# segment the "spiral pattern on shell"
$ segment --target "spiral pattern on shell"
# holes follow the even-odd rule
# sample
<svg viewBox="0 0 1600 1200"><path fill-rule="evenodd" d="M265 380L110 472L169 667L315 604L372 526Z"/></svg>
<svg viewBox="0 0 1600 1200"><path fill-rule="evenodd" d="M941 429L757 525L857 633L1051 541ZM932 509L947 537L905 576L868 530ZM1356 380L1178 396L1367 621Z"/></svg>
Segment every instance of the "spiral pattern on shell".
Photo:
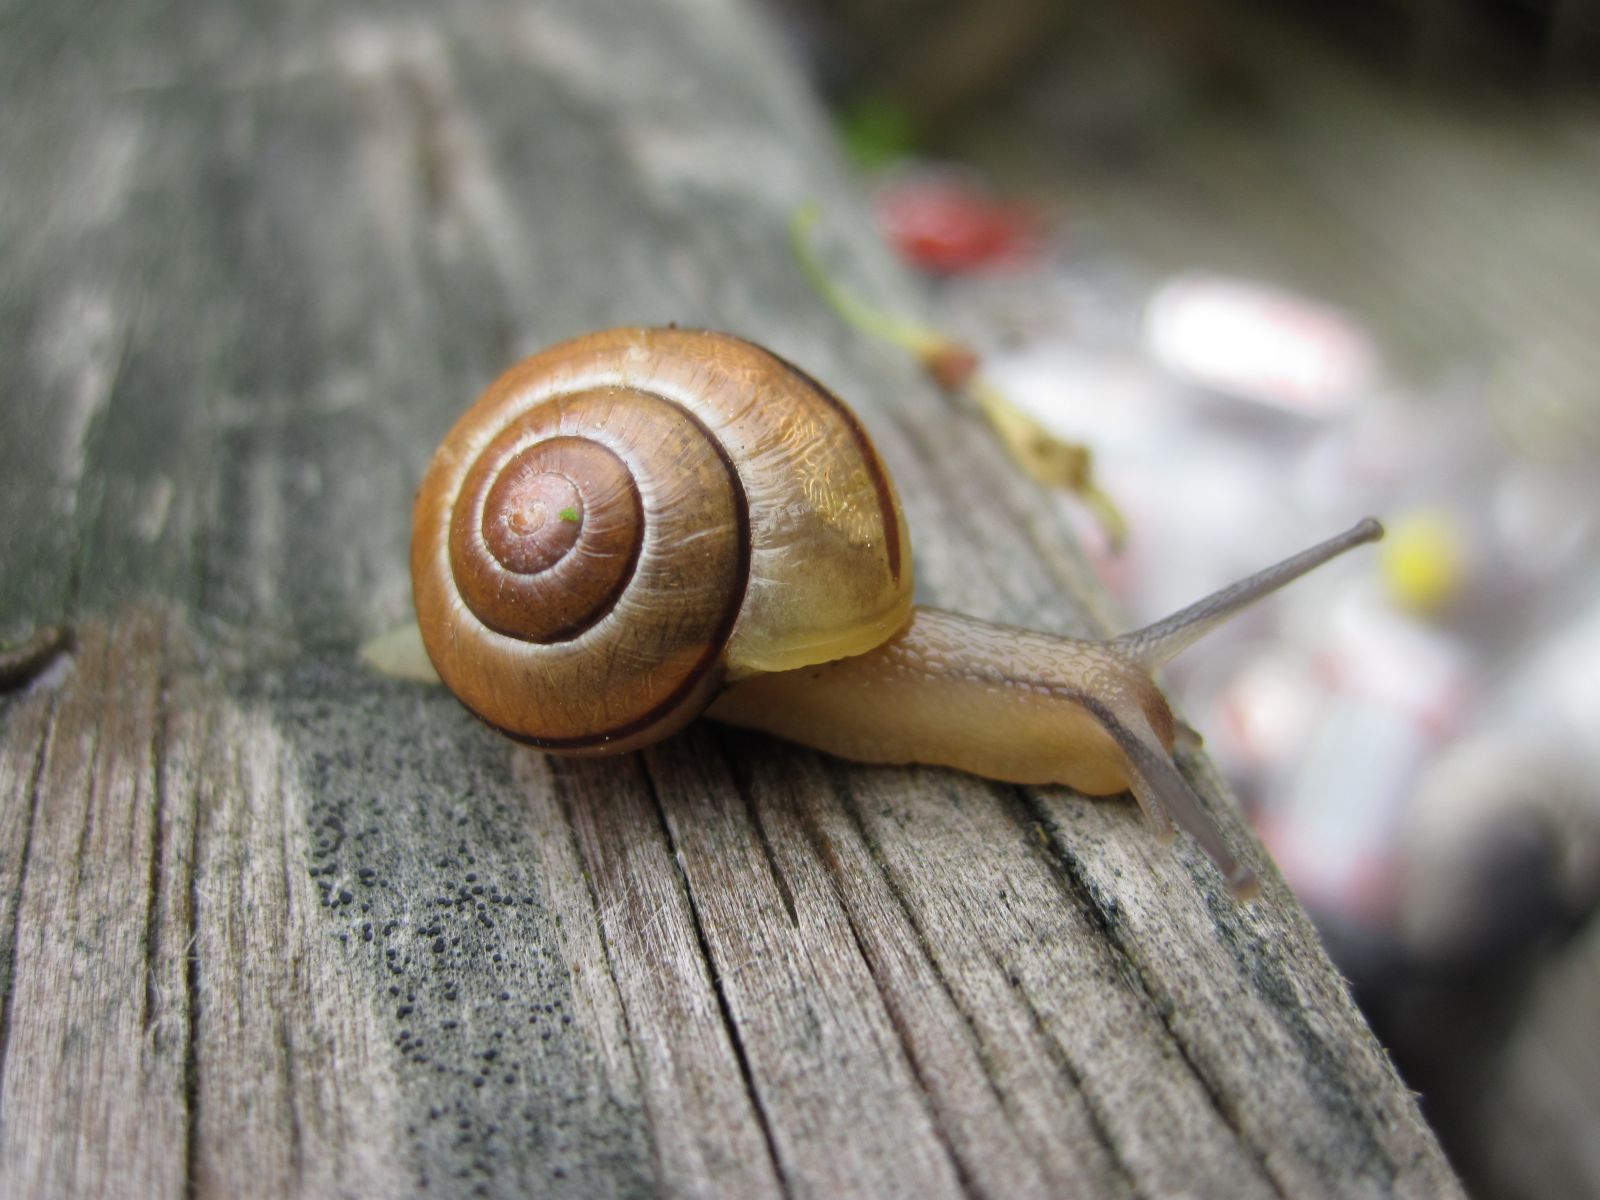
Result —
<svg viewBox="0 0 1600 1200"><path fill-rule="evenodd" d="M909 610L910 579L903 560L904 528L884 469L849 411L811 380L762 349L728 336L667 330L613 330L557 346L508 370L455 426L434 458L417 498L412 549L414 592L425 645L444 682L478 715L509 733L556 751L607 752L644 744L675 730L705 707L728 673L778 669L858 652L900 626Z"/></svg>

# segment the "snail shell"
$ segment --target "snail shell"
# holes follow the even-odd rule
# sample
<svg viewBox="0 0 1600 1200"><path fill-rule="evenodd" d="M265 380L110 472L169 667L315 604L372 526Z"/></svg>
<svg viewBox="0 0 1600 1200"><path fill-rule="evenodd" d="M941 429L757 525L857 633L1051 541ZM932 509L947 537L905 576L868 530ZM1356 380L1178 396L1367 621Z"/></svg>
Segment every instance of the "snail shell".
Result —
<svg viewBox="0 0 1600 1200"><path fill-rule="evenodd" d="M415 603L425 646L442 679L475 713L509 733L552 750L598 753L627 749L663 737L696 716L727 681L861 654L906 625L911 611L910 543L891 480L858 421L827 389L769 351L729 335L677 330L618 329L579 337L526 359L501 376L451 430L427 470L414 510L412 561Z"/></svg>

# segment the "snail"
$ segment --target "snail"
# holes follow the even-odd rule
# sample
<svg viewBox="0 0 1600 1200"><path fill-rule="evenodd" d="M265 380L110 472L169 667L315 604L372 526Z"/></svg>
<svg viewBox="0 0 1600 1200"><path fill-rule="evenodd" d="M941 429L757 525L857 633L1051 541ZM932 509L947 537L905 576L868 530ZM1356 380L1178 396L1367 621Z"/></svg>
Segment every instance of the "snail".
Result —
<svg viewBox="0 0 1600 1200"><path fill-rule="evenodd" d="M426 652L441 680L483 721L549 752L608 755L665 738L701 713L862 762L936 764L1019 784L1066 784L1091 797L1131 792L1164 840L1179 826L1199 843L1237 896L1252 893L1256 881L1203 810L1170 757L1177 724L1150 672L1241 607L1383 531L1372 519L1144 629L1102 642L1017 630L914 604L909 537L893 484L857 417L824 387L776 354L732 335L672 328L598 331L539 352L501 375L449 433L428 467L415 502L411 559L415 605Z"/></svg>

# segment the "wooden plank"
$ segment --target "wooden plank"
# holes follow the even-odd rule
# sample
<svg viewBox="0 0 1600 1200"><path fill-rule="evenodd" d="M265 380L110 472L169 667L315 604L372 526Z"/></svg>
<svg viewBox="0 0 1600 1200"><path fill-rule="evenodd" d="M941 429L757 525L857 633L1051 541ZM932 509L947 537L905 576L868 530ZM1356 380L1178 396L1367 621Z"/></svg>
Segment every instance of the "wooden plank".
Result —
<svg viewBox="0 0 1600 1200"><path fill-rule="evenodd" d="M959 1176L927 1112L926 1103L857 946L840 914L826 874L795 829L776 830L733 784L725 765L700 738L687 738L646 754L661 812L695 904L695 916L706 953L717 968L718 995L738 1036L751 1088L763 1112L777 1162L788 1187L801 1195L872 1194L960 1195Z"/></svg>
<svg viewBox="0 0 1600 1200"><path fill-rule="evenodd" d="M705 956L692 904L640 765L632 761L563 763L556 766L552 799L559 796L564 812L547 811L543 843L572 843L578 857L572 865L588 883L588 896L579 896L572 920L598 924L599 937L590 943L586 982L604 965L621 1004L644 1092L642 1101L654 1132L662 1184L676 1193L762 1196L782 1194L761 1115L745 1083L734 1031L728 1024L713 976L716 968ZM521 775L527 779L535 768L531 762Z"/></svg>
<svg viewBox="0 0 1600 1200"><path fill-rule="evenodd" d="M732 327L805 364L856 404L903 486L926 598L1064 632L1103 628L1100 597L1052 506L898 356L843 335L788 257L784 226L798 201L821 196L833 217L824 244L862 294L909 311L916 298L875 243L815 110L749 13L731 0L472 3L446 11L274 6L23 6L1 39L0 350L16 372L0 440L0 637L69 617L79 633L72 659L0 703L0 984L0 1188L7 1194L875 1195L1452 1194L1455 1181L1292 902L1273 878L1258 907L1235 910L1204 863L1154 846L1128 806L926 772L853 767L756 737L705 728L614 763L553 761L484 729L443 693L370 675L355 648L408 614L408 504L430 448L465 402L516 354L591 326L674 321ZM1248 836L1201 764L1193 764L1235 842Z"/></svg>
<svg viewBox="0 0 1600 1200"><path fill-rule="evenodd" d="M981 859L1007 853L921 825L890 807L906 799L893 785L898 772L884 772L890 793L875 795L869 783L852 803L827 765L795 754L750 755L754 739L740 735L733 750L750 777L742 781L764 826L784 830L785 862L809 840L810 869L825 868L851 936L856 940L965 1180L981 1194L1117 1194L1128 1182L1096 1125L1096 1117L1076 1085L1075 1073L1040 1039L1037 1017L1018 998L992 944L1023 945L1016 930L995 930L991 911L1002 890L987 888ZM943 815L953 813L947 780L939 780L925 799ZM908 855L922 859L908 877L892 867ZM888 837L878 842L867 830L880 822L891 826ZM970 937L974 927L984 929L983 939Z"/></svg>
<svg viewBox="0 0 1600 1200"><path fill-rule="evenodd" d="M10 949L13 972L6 1000L5 1069L0 1084L0 1157L12 1195L109 1194L125 1188L147 1195L172 1194L182 1186L185 1164L170 1148L183 1145L186 1120L184 941L170 937L161 909L175 900L162 868L172 865L171 829L159 796L161 620L144 613L125 622L114 636L88 629L80 644L72 682L59 698L33 697L22 725L37 729L52 707L41 759L24 794L12 789L7 798L28 814L25 861L12 886L16 894Z"/></svg>

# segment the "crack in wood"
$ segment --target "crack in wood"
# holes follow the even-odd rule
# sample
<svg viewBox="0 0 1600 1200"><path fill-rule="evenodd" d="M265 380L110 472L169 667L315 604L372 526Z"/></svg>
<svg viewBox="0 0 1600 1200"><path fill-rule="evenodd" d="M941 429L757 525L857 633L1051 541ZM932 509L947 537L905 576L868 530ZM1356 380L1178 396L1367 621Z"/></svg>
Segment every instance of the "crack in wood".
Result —
<svg viewBox="0 0 1600 1200"><path fill-rule="evenodd" d="M800 923L793 891L778 862L769 833L757 810L754 798L748 789L740 787L740 792L748 819L756 835L756 840L791 926L798 931Z"/></svg>
<svg viewBox="0 0 1600 1200"><path fill-rule="evenodd" d="M165 822L168 815L167 794L161 765L167 737L167 712L166 699L169 680L169 660L164 629L156 650L156 704L148 749L150 761L150 781L153 810L151 821L144 940L145 945L144 966L145 974L144 1007L140 1024L146 1035L150 1036L156 1023L159 1004L158 964L161 947L160 905L164 890L163 865L165 850Z"/></svg>
<svg viewBox="0 0 1600 1200"><path fill-rule="evenodd" d="M646 756L636 755L641 777L655 812L675 870L682 886L701 959L706 964L721 1020L736 1060L745 1090L765 1142L780 1192L787 1198L793 1194L778 1148L770 1117L758 1092L748 1054L725 990L721 969L712 952L698 901L682 862L682 853L672 832L656 781L651 772Z"/></svg>
<svg viewBox="0 0 1600 1200"><path fill-rule="evenodd" d="M1330 1070L1330 1053L1325 1041L1309 1027L1304 1005L1285 976L1279 959L1268 952L1268 944L1234 935L1240 914L1232 900L1208 889L1204 899L1221 944L1241 972L1258 990L1273 997L1275 1019L1299 1047L1309 1085L1327 1099L1330 1108L1356 1109L1360 1101L1346 1088L1336 1069ZM1214 769L1202 753L1180 752L1176 761L1196 792L1214 804L1223 787ZM1351 1131L1362 1139L1364 1162L1381 1164L1387 1176L1385 1186L1391 1186L1398 1168L1376 1139L1362 1134L1360 1128ZM1227 1096L1226 1087L1216 1084L1220 1096ZM1263 1169L1268 1170L1268 1160L1262 1156ZM1273 1179L1282 1191L1287 1186Z"/></svg>
<svg viewBox="0 0 1600 1200"><path fill-rule="evenodd" d="M897 904L907 924L915 934L918 952L955 1012L961 1015L980 1055L983 1051L983 1043L969 1013L960 1002L936 955L932 953L927 932L908 896L895 876L885 865L881 849L862 819L855 797L841 781L837 771L826 771L825 775L842 810L851 822L885 886ZM860 939L848 905L844 905L846 916L851 922L852 934ZM826 861L837 863L830 846ZM914 1062L916 1057L908 1045L907 1056ZM872 957L865 957L870 971L873 967Z"/></svg>
<svg viewBox="0 0 1600 1200"><path fill-rule="evenodd" d="M73 885L74 919L78 918L77 905L85 895L84 874L90 860L87 850L95 822L94 800L101 765L100 754L104 731L104 722L99 720L87 721L88 733L81 748L85 769L83 784L82 818L73 859ZM92 665L94 678L107 683L110 648L108 637L100 639L95 648L99 653L99 660Z"/></svg>
<svg viewBox="0 0 1600 1200"><path fill-rule="evenodd" d="M932 1133L950 1162L963 1192L970 1196L982 1194L942 1120L940 1106L929 1085L906 1020L865 941L843 885L843 866L826 832L819 826L814 809L806 806L796 816L804 838L822 866L832 894L857 955L870 978L918 1090ZM738 789L761 839L761 845L775 878L782 878L765 825L761 822L749 771L740 771ZM853 797L842 786L825 755L811 755L845 816L855 824L865 846L870 843L861 827ZM924 959L957 1012L961 1011L936 963L929 958L924 944L918 946ZM791 891L782 892L792 922L798 929L798 920ZM727 749L725 738L716 739L723 758L738 761ZM879 863L874 862L884 883L893 891L893 885ZM921 943L921 929L908 917L908 922ZM986 1080L993 1092L993 1079ZM904 908L904 898L896 897Z"/></svg>
<svg viewBox="0 0 1600 1200"><path fill-rule="evenodd" d="M1220 1119L1258 1167L1260 1176L1278 1196L1287 1198L1282 1185L1272 1170L1261 1148L1248 1138L1235 1112L1172 1021L1170 1007L1161 1003L1151 992L1149 982L1120 931L1120 924L1101 904L1077 860L1033 789L1018 787L1011 790L1018 800L1017 811L1026 814L1026 824L1042 827L1048 834L1043 856L1065 888L1080 898L1083 910L1105 945L1114 951L1126 981L1150 1014L1155 1018Z"/></svg>
<svg viewBox="0 0 1600 1200"><path fill-rule="evenodd" d="M990 950L987 957L994 969L1006 981L1054 1064L1068 1080L1081 1099L1096 1136L1106 1151L1113 1165L1132 1191L1135 1186L1136 1173L1125 1157L1100 1106L1085 1088L1083 1072L1079 1070L1058 1038L1051 1035L1044 1018L1019 977Z"/></svg>
<svg viewBox="0 0 1600 1200"><path fill-rule="evenodd" d="M876 988L877 993L915 1082L934 1137L945 1152L956 1174L958 1184L964 1194L974 1197L983 1195L964 1156L959 1152L943 1119L940 1106L929 1085L925 1067L917 1051L905 1015L887 987L878 966L864 941L855 917L842 895L838 895L840 906L855 948ZM956 1002L942 973L931 960L928 965L957 1012L967 1016ZM837 867L837 860L818 852L832 870ZM993 1087L991 1077L991 1090L1003 1108L1003 1101Z"/></svg>
<svg viewBox="0 0 1600 1200"><path fill-rule="evenodd" d="M203 817L196 781L190 781L195 790L188 851L186 932L183 975L186 1011L185 1047L181 1078L184 1102L184 1137L183 1152L185 1200L198 1200L200 1141L197 1116L199 1109L199 1046L202 1009L201 988L201 957L199 949L199 871ZM203 739L209 732L209 720L199 721L199 733ZM170 757L164 755L163 763L171 762Z"/></svg>
<svg viewBox="0 0 1600 1200"><path fill-rule="evenodd" d="M288 1116L288 1130L289 1168L297 1190L304 1188L306 1183L305 1136L300 1108L301 1089L297 1077L297 1057L292 1030L285 1019L275 1018L275 1044L279 1054L281 1069L285 1078L286 1111Z"/></svg>
<svg viewBox="0 0 1600 1200"><path fill-rule="evenodd" d="M883 850L864 820L857 797L844 781L846 775L840 764L819 755L819 765L840 810L857 835L884 888L892 898L915 939L918 955L961 1025L969 1045L984 1069L983 1079L987 1093L1020 1137L1021 1133L1011 1096L998 1084L992 1050L978 1026L975 1014L962 1001L937 956L932 952L928 931L909 895L884 860ZM807 808L805 826L820 858L827 864L850 932L882 999L903 1050L928 1105L933 1127L956 1169L962 1186L970 1194L984 1194L974 1173L975 1165L967 1162L945 1120L941 1098L933 1094L907 1018L884 976L876 955L870 952L851 904L844 895L843 866L827 834L817 825L813 810Z"/></svg>
<svg viewBox="0 0 1600 1200"><path fill-rule="evenodd" d="M0 1080L5 1077L13 1017L12 1008L16 981L22 905L31 859L29 852L42 792L41 785L46 760L54 739L57 710L57 699L48 700L42 730L30 770L30 776L26 791L28 797L27 812L20 840L23 849L17 878L11 892L12 910L10 916L4 980L5 986L3 1004L0 1008Z"/></svg>
<svg viewBox="0 0 1600 1200"><path fill-rule="evenodd" d="M610 980L634 1072L636 1084L645 1077L648 1067L641 1054L642 1048L634 1027L628 1004L622 1000L622 983L614 957L614 941L605 935L601 901L592 872L585 861L582 845L573 816L571 799L567 789L556 787L555 792L569 844L570 859L576 864L590 907L590 916L596 928L596 939L600 946ZM659 1179L664 1175L662 1157L654 1126L645 1121L643 1129ZM562 918L558 913L557 920L559 938ZM577 968L569 965L569 972ZM643 774L642 759L639 769Z"/></svg>

